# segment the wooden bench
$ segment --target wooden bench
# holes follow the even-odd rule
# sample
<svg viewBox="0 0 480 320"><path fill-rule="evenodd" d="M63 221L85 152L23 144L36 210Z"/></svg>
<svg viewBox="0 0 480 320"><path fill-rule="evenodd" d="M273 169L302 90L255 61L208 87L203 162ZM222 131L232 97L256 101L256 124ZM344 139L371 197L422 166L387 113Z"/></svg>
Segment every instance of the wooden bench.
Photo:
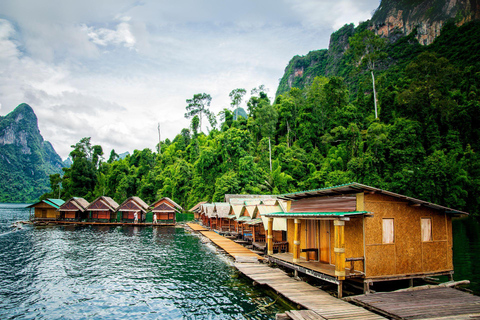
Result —
<svg viewBox="0 0 480 320"><path fill-rule="evenodd" d="M354 270L354 265L355 261L360 261L364 262L364 257L353 257L351 258L346 258L345 260L346 262L350 262L350 272L353 272ZM364 264L363 262L362 271L363 273L364 271Z"/></svg>
<svg viewBox="0 0 480 320"><path fill-rule="evenodd" d="M309 259L310 261L308 252L314 252L315 254L315 258L312 260L318 261L319 257L319 249L317 248L304 248L306 249L301 249L301 252L306 252L306 260L308 263Z"/></svg>

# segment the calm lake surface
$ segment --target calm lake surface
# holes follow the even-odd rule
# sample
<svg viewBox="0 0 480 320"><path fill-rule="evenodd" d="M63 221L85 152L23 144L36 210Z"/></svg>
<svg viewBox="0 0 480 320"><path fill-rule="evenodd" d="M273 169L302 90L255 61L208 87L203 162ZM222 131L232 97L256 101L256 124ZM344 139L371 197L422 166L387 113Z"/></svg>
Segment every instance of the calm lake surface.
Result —
<svg viewBox="0 0 480 320"><path fill-rule="evenodd" d="M29 212L22 205L0 204L0 319L190 319L275 319L275 313L291 308L278 302L262 310L258 308L275 301L265 291L253 286L250 281L239 277L237 271L230 264L229 260L215 252L212 246L203 244L200 238L177 227L38 227L27 226L17 231L12 231L11 222L28 219Z"/></svg>
<svg viewBox="0 0 480 320"><path fill-rule="evenodd" d="M0 319L171 319L275 319L275 314L291 308L278 302L264 309L258 309L275 301L267 292L252 286L250 281L240 277L228 260L215 252L212 246L203 244L198 236L186 232L183 228L165 227L156 228L124 227L39 227L25 226L23 230L12 231L11 222L28 219L29 211L22 205L0 204ZM480 224L473 218L454 221L454 254L455 280L469 279L471 283L468 288L480 295Z"/></svg>

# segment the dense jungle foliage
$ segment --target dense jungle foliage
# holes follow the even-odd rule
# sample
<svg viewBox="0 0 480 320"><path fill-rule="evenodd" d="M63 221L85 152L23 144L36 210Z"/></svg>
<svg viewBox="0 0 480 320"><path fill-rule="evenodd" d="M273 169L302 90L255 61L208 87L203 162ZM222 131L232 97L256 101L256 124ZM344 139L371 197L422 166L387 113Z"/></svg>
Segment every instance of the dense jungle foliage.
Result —
<svg viewBox="0 0 480 320"><path fill-rule="evenodd" d="M386 43L375 73L380 118L375 119L371 71L357 67L350 51L338 59L339 73L345 77L316 75L305 88L293 87L270 102L264 87L255 90L247 103L248 118L233 119L233 111L226 109L221 112L219 124L205 134L199 131L199 113L192 120L192 126L181 131L172 142L168 140L161 142L161 154L147 149L137 150L121 161L113 150L108 160L103 162L101 146L91 146L87 137L75 145L71 155L74 164L65 170L64 176L51 175L52 192L43 197L57 196L60 192L63 198L82 195L89 201L100 195L109 195L119 202L135 194L150 203L161 196L169 196L187 209L200 201L222 201L225 193L247 193L278 194L337 185L354 181L477 214L479 210L480 176L480 68L479 45L480 23L472 22L461 27L448 23L431 46L421 47L412 35ZM365 31L361 25L353 34ZM269 141L271 145L271 166L269 159ZM216 120L209 117L210 124L215 125ZM316 60L320 55L311 55Z"/></svg>

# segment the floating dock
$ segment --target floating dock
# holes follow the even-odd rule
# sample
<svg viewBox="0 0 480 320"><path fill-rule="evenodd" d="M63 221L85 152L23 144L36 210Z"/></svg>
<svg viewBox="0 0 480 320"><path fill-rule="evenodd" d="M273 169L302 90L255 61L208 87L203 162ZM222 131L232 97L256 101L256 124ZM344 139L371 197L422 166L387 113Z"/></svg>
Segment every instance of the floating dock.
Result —
<svg viewBox="0 0 480 320"><path fill-rule="evenodd" d="M86 225L109 226L143 226L141 227L150 226L174 226L177 224L173 223L159 223L155 224L151 223L137 223L115 222L96 222L76 221L37 221L32 223L35 225L80 225Z"/></svg>
<svg viewBox="0 0 480 320"><path fill-rule="evenodd" d="M308 312L300 311L290 311L286 314L291 317L293 316L297 319L326 319L372 320L386 319L385 318L361 307L356 306L336 298L325 292L302 281L299 281L289 276L283 271L277 268L272 268L267 265L258 263L258 260L263 260L264 258L254 253L250 250L228 239L195 223L186 223L190 228L201 233L208 238L218 246L234 257L236 261L234 265L238 270L258 284L268 286L291 301L308 310Z"/></svg>
<svg viewBox="0 0 480 320"><path fill-rule="evenodd" d="M372 309L393 319L480 319L480 297L469 293L452 288L439 287L434 288L410 291L379 293L350 297L346 299L355 303Z"/></svg>

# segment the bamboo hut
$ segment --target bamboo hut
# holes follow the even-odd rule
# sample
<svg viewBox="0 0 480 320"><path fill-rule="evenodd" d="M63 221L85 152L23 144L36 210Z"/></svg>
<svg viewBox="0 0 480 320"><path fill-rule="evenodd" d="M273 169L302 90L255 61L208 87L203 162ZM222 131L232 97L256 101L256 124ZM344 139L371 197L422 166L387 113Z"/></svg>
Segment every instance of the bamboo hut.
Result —
<svg viewBox="0 0 480 320"><path fill-rule="evenodd" d="M134 196L127 199L118 207L117 212L117 221L120 221L129 223L133 223L135 220L135 213L137 213L138 222L144 222L146 218L146 214L149 208L149 206L139 197Z"/></svg>
<svg viewBox="0 0 480 320"><path fill-rule="evenodd" d="M292 193L279 196L287 201L286 211L267 213L263 215L268 218L268 233L267 244L269 259L276 263L338 285L338 294L341 298L343 281L363 282L365 292L369 292L370 286L381 281L422 278L433 276L447 275L453 279L452 224L452 217L465 215L468 213L357 183L351 183L328 188ZM274 253L271 238L274 221L278 218L287 218L287 240L289 245L287 253Z"/></svg>
<svg viewBox="0 0 480 320"><path fill-rule="evenodd" d="M112 222L116 219L115 212L119 206L112 198L105 196L100 196L91 203L86 209L89 213L89 220L96 222Z"/></svg>
<svg viewBox="0 0 480 320"><path fill-rule="evenodd" d="M60 214L57 209L65 203L62 199L45 199L30 205L25 208L33 208L34 212L33 217L35 221L52 221L60 219Z"/></svg>
<svg viewBox="0 0 480 320"><path fill-rule="evenodd" d="M238 219L241 215L244 209L244 205L242 204L231 204L230 207L229 215L227 216L229 228L230 233L231 232L235 232L237 235L239 232L238 227L239 225L236 219Z"/></svg>
<svg viewBox="0 0 480 320"><path fill-rule="evenodd" d="M73 197L60 206L58 210L60 214L60 220L71 221L80 221L84 220L85 222L88 218L87 208L89 204L84 198L78 197Z"/></svg>
<svg viewBox="0 0 480 320"><path fill-rule="evenodd" d="M211 203L207 203L202 205L202 221L205 226L212 229L215 228L215 221L213 218L214 209L215 205Z"/></svg>
<svg viewBox="0 0 480 320"><path fill-rule="evenodd" d="M183 211L183 208L171 199L167 197L163 197L150 206L151 210L147 215L147 222L153 222L153 215L155 214L159 223L176 223L176 213L179 213Z"/></svg>
<svg viewBox="0 0 480 320"><path fill-rule="evenodd" d="M257 206L258 212L257 217L261 219L261 223L255 233L254 246L259 249L266 251L266 231L268 228L268 218L264 215L271 213L286 212L285 201L281 200L266 200ZM287 218L275 218L273 221L272 232L273 252L275 253L288 251L287 233Z"/></svg>
<svg viewBox="0 0 480 320"><path fill-rule="evenodd" d="M221 202L217 202L215 203L214 204L214 217L216 221L215 223L216 225L216 229L220 231L229 231L229 220L228 218L230 210L230 204L228 203Z"/></svg>
<svg viewBox="0 0 480 320"><path fill-rule="evenodd" d="M193 212L194 214L194 219L196 220L200 220L201 206L203 204L208 203L205 201L197 203L194 207L193 207L188 210L189 212Z"/></svg>

